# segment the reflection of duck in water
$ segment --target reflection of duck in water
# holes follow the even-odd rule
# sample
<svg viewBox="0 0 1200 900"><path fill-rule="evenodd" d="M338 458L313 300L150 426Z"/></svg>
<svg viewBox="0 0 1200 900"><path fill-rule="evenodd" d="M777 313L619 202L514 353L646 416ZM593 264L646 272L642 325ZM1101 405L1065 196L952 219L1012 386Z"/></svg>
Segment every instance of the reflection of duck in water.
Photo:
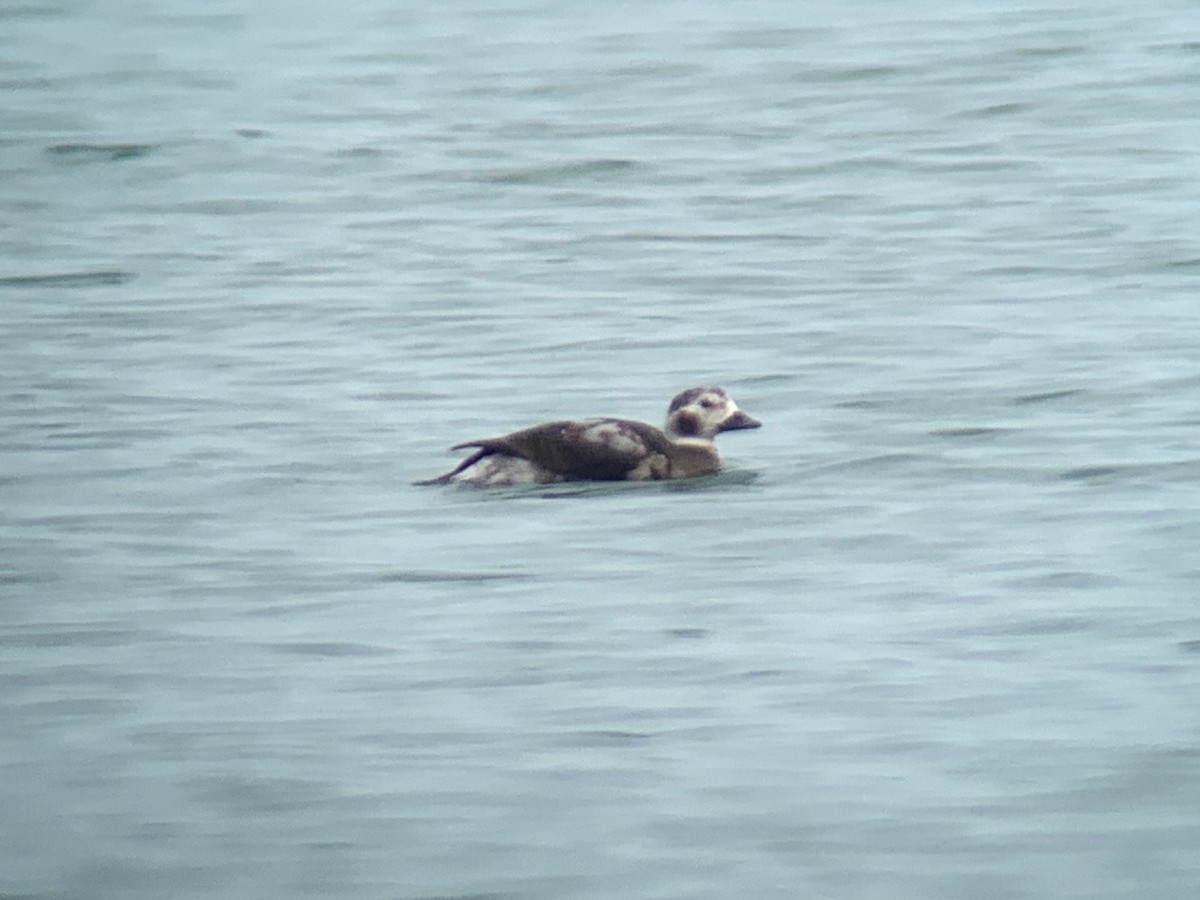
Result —
<svg viewBox="0 0 1200 900"><path fill-rule="evenodd" d="M450 472L418 484L470 483L490 486L587 480L602 481L641 481L687 478L712 474L719 470L720 460L712 439L722 431L757 428L762 424L739 409L723 388L713 386L693 388L680 393L671 401L664 429L626 419L602 418L548 422L498 437L464 442L451 449L478 448Z"/></svg>

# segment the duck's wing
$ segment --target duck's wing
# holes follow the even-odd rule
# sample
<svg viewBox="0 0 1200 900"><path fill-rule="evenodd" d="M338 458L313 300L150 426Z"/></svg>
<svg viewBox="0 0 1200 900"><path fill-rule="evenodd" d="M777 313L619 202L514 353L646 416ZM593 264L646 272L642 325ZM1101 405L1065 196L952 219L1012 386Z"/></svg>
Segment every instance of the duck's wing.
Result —
<svg viewBox="0 0 1200 900"><path fill-rule="evenodd" d="M548 422L499 437L461 443L452 449L477 448L458 471L488 455L499 453L522 458L565 478L583 480L623 480L651 456L668 454L671 444L664 433L650 425L635 421L605 418L575 421Z"/></svg>

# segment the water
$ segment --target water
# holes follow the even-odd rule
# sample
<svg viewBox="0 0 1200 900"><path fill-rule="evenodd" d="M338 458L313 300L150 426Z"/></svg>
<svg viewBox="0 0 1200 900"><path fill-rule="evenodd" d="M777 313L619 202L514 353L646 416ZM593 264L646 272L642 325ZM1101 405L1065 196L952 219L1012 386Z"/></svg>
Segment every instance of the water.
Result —
<svg viewBox="0 0 1200 900"><path fill-rule="evenodd" d="M1200 889L1199 415L1199 13L1191 3L1103 4L541 4L172 4L32 2L0 9L0 680L0 894L7 897L670 898L1184 898ZM675 390L715 380L766 426L722 439L728 471L698 484L479 491L411 487L450 466L449 444L559 416L617 414L657 421Z"/></svg>

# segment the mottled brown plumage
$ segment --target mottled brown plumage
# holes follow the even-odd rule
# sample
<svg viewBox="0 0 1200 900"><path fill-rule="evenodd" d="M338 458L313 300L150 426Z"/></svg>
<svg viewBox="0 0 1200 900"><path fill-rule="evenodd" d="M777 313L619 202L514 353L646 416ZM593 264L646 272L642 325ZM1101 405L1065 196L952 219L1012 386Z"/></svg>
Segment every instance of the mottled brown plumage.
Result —
<svg viewBox="0 0 1200 900"><path fill-rule="evenodd" d="M552 421L496 437L463 442L451 449L474 448L474 452L448 473L420 484L441 484L459 480L483 484L544 483L559 481L643 481L694 477L715 473L721 462L711 439L720 431L759 427L760 423L740 411L722 388L695 388L677 395L669 408L666 431L641 422L612 418Z"/></svg>

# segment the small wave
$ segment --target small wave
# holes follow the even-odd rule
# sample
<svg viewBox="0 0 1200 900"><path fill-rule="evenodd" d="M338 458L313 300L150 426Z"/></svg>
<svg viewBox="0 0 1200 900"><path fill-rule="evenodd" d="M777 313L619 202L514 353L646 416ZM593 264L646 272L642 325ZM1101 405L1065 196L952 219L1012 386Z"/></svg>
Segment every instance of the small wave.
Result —
<svg viewBox="0 0 1200 900"><path fill-rule="evenodd" d="M271 649L279 652L302 655L334 657L360 657L392 655L397 652L393 649L374 645L350 642L287 642L266 645Z"/></svg>
<svg viewBox="0 0 1200 900"><path fill-rule="evenodd" d="M1193 270L1200 269L1200 257L1187 258L1172 260L1163 264L1163 268L1170 270L1176 270L1180 269L1189 270Z"/></svg>
<svg viewBox="0 0 1200 900"><path fill-rule="evenodd" d="M604 158L561 164L551 164L482 175L479 180L490 183L501 184L532 184L566 182L584 179L591 179L622 174L635 167L635 163L629 160Z"/></svg>
<svg viewBox="0 0 1200 900"><path fill-rule="evenodd" d="M1029 405L1043 403L1075 396L1083 393L1082 389L1061 389L1049 391L1029 393L1015 397L1012 402L1017 405Z"/></svg>
<svg viewBox="0 0 1200 900"><path fill-rule="evenodd" d="M60 648L65 647L117 647L124 646L145 638L145 633L133 630L98 626L85 628L64 627L58 630L45 630L33 629L26 631L16 630L0 638L0 645L14 647Z"/></svg>
<svg viewBox="0 0 1200 900"><path fill-rule="evenodd" d="M1006 428L985 426L966 426L964 427L952 427L932 430L928 433L934 437L950 439L995 438L1006 434L1011 430Z"/></svg>
<svg viewBox="0 0 1200 900"><path fill-rule="evenodd" d="M0 571L0 585L33 585L49 583L55 579L51 575L5 569Z"/></svg>
<svg viewBox="0 0 1200 900"><path fill-rule="evenodd" d="M384 583L431 583L464 582L471 583L521 579L527 577L522 573L409 570L399 570L382 573L377 579Z"/></svg>
<svg viewBox="0 0 1200 900"><path fill-rule="evenodd" d="M814 68L805 74L805 79L810 81L819 80L834 82L852 82L894 78L915 72L917 68L886 64L866 64L862 65L846 64L833 65L833 66Z"/></svg>
<svg viewBox="0 0 1200 900"><path fill-rule="evenodd" d="M922 466L929 462L930 457L916 453L894 452L896 453L884 453L868 456L851 458L834 462L817 464L807 468L811 472L839 472L866 469L870 470L879 469L887 470L897 466L902 467L914 465Z"/></svg>
<svg viewBox="0 0 1200 900"><path fill-rule="evenodd" d="M1059 472L1057 477L1064 481L1085 481L1110 479L1116 476L1127 473L1132 471L1132 467L1119 465L1095 464L1075 467Z"/></svg>
<svg viewBox="0 0 1200 900"><path fill-rule="evenodd" d="M653 735L645 732L616 729L598 729L578 732L566 737L564 742L569 746L588 747L612 747L643 743L653 739Z"/></svg>
<svg viewBox="0 0 1200 900"><path fill-rule="evenodd" d="M1157 482L1182 481L1193 483L1200 472L1200 459L1180 459L1160 461L1139 461L1120 463L1098 463L1075 466L1055 472L1054 476L1059 480L1073 482L1081 482L1144 479Z"/></svg>
<svg viewBox="0 0 1200 900"><path fill-rule="evenodd" d="M668 637L681 639L696 640L707 638L710 632L706 629L697 627L679 627L668 629L665 632Z"/></svg>
<svg viewBox="0 0 1200 900"><path fill-rule="evenodd" d="M0 287L42 287L109 285L124 283L134 278L133 273L121 270L95 270L91 271L0 276Z"/></svg>
<svg viewBox="0 0 1200 900"><path fill-rule="evenodd" d="M1094 572L1074 571L1055 571L1042 574L1011 579L1006 585L1021 590L1065 591L1070 590L1091 590L1118 587L1122 582L1115 577ZM1000 626L1007 633L1063 633L1069 631L1086 630L1095 624L1090 620L1074 617L1050 618L1011 623Z"/></svg>
<svg viewBox="0 0 1200 900"><path fill-rule="evenodd" d="M79 142L54 144L47 147L46 152L51 155L79 161L115 161L138 158L147 155L153 148L151 144L131 143L98 143Z"/></svg>
<svg viewBox="0 0 1200 900"><path fill-rule="evenodd" d="M1022 102L1003 102L974 107L961 111L957 115L961 117L974 118L989 118L1022 113L1033 109L1033 104Z"/></svg>

